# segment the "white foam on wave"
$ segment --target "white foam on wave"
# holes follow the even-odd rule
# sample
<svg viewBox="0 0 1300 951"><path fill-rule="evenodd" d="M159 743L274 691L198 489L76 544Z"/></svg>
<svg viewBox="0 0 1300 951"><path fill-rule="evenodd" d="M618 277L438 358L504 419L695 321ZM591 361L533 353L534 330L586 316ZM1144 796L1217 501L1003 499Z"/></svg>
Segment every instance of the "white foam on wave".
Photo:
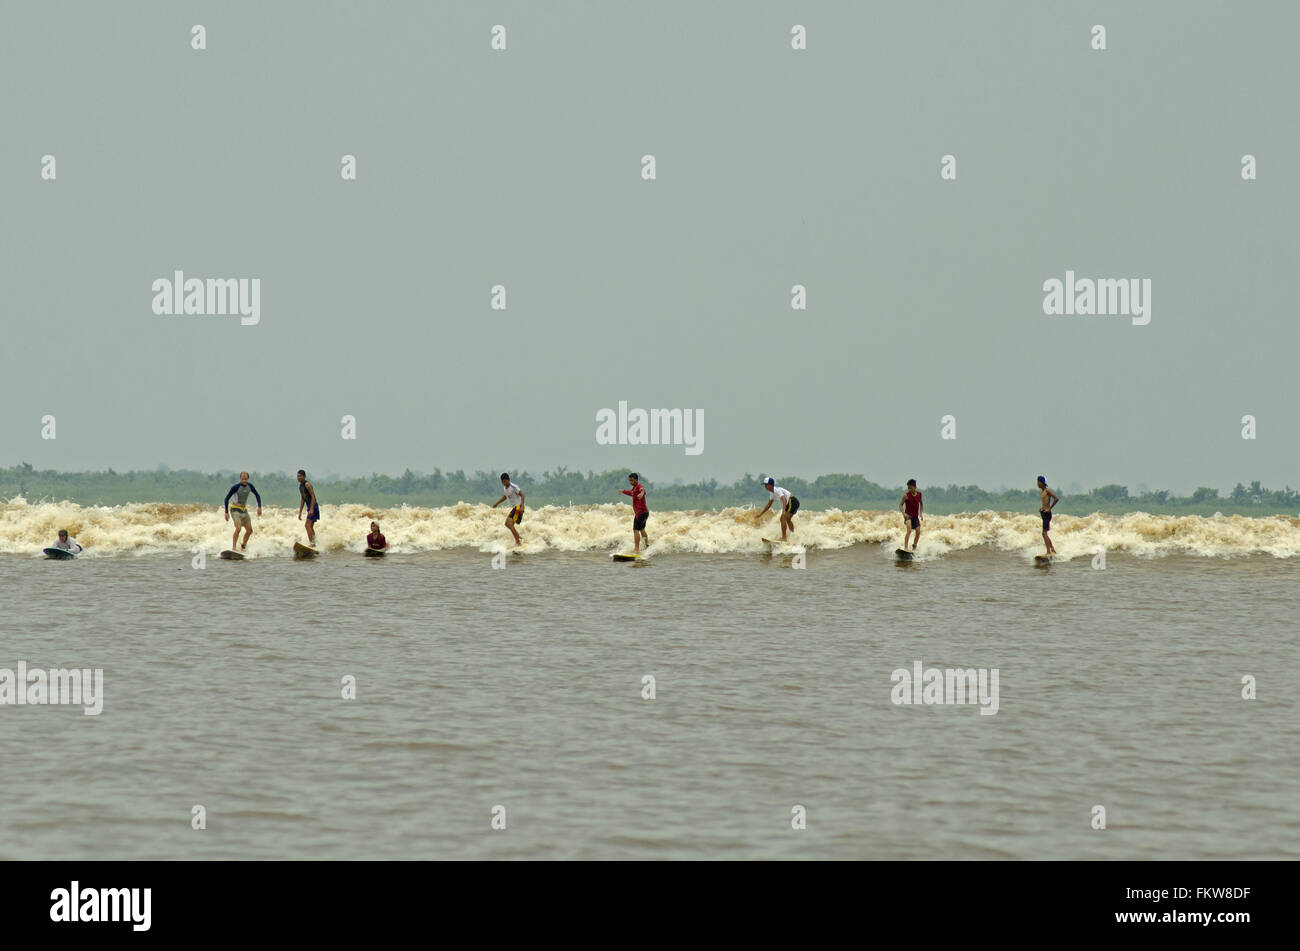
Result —
<svg viewBox="0 0 1300 951"><path fill-rule="evenodd" d="M168 553L202 546L211 554L229 547L234 524L223 521L221 507L191 504L153 503L84 507L72 502L29 503L20 498L0 504L0 552L36 554L54 541L59 528L67 528L92 555ZM1091 556L1095 549L1145 556L1184 554L1214 558L1264 554L1286 559L1300 555L1300 518L1154 515L1140 512L1121 515L1055 516L1051 538L1063 559ZM487 552L514 546L504 522L505 508L461 503L437 508L400 507L387 509L351 504L324 506L317 532L323 550L361 551L371 518L378 521L394 553L462 549ZM656 553L724 554L766 551L762 538L779 532L776 516L770 511L760 523L753 508L729 508L718 511L653 511L647 528ZM528 509L520 529L526 552L620 550L631 545L631 512L629 505L602 504ZM1003 551L1041 551L1041 524L1037 514L985 512L925 516L920 556L927 559L982 547ZM900 546L904 529L898 512L804 510L798 514L793 542L810 550L842 549L861 544ZM249 556L280 555L295 542L306 538L295 510L270 506L255 521Z"/></svg>

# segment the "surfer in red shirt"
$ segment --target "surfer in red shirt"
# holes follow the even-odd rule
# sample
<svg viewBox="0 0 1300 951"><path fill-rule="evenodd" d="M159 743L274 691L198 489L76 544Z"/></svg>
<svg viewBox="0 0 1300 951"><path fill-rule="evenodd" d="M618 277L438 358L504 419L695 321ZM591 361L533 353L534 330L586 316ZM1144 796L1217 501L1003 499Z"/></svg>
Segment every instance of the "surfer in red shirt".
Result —
<svg viewBox="0 0 1300 951"><path fill-rule="evenodd" d="M903 549L907 550L909 538L915 530L915 536L911 550L916 551L920 535L920 523L923 509L922 500L922 494L916 489L916 479L909 479L907 483L907 490L900 501L899 509L904 515L904 520L906 529Z"/></svg>
<svg viewBox="0 0 1300 951"><path fill-rule="evenodd" d="M621 494L627 495L632 498L634 517L633 523L634 545L634 552L639 552L642 538L648 550L649 542L645 529L649 513L645 498L645 487L639 483L639 474L632 473L627 477L632 489L620 490Z"/></svg>

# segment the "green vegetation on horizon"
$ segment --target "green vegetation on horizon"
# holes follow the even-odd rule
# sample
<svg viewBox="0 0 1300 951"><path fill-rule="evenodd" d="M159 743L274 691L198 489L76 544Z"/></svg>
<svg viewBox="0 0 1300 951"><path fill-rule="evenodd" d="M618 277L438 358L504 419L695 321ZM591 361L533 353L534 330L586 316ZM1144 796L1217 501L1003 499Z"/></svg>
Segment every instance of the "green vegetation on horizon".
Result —
<svg viewBox="0 0 1300 951"><path fill-rule="evenodd" d="M220 504L238 472L205 473L161 467L152 471L64 473L23 464L0 470L0 502L21 496L29 501L66 500L82 505L112 505L147 502ZM1177 497L1163 490L1131 495L1125 486L1112 484L1069 495L1053 485L1062 500L1056 509L1063 514L1146 512L1156 514L1294 515L1300 511L1300 492L1292 489L1266 490L1257 479L1248 486L1239 483L1226 497L1213 488L1199 488L1189 497ZM498 471L417 473L407 470L400 478L375 474L367 478L331 479L309 476L323 505L353 503L380 508L406 505L429 507L494 501L502 495ZM627 469L580 473L561 468L541 473L511 472L512 479L523 488L529 506L628 502L617 490L627 487ZM809 480L777 475L777 482L790 490L806 509L896 509L904 488L882 486L859 475L831 474ZM651 510L718 509L735 506L763 507L769 497L751 473L726 486L714 480L687 484L659 484L642 472ZM1036 512L1039 492L1033 488L996 491L951 484L945 487L921 485L926 512L938 515L983 510ZM266 505L296 508L299 500L296 479L292 473L251 473Z"/></svg>

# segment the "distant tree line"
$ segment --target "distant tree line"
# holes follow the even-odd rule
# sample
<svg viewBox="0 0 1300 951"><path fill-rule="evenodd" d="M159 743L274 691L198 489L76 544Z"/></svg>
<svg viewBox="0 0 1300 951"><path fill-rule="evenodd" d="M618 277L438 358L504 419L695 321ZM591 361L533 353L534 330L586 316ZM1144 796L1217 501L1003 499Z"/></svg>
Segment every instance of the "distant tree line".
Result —
<svg viewBox="0 0 1300 951"><path fill-rule="evenodd" d="M29 501L68 500L84 505L112 505L136 502L205 503L218 506L238 474L230 471L211 473L168 469L69 473L34 469L29 463L0 470L0 501L22 496ZM1238 483L1227 496L1210 487L1199 488L1186 498L1161 490L1131 494L1126 486L1110 483L1082 493L1063 494L1058 511L1067 514L1144 512L1198 514L1300 514L1300 492L1291 488L1267 489L1257 480L1247 485ZM501 495L498 471L416 473L408 469L398 477L378 473L364 478L311 478L323 504L354 503L378 507L451 505L460 502L493 502ZM562 467L542 472L511 471L512 479L524 489L529 506L627 502L617 491L627 486L627 469L582 473ZM652 510L686 510L765 505L768 496L752 473L724 485L713 479L695 483L658 483L649 472L641 472ZM810 481L792 476L776 476L809 509L894 509L904 487L884 486L853 474L828 474ZM973 485L922 486L926 511L936 514L983 510L1036 512L1039 497L1036 488L989 491ZM251 478L267 504L297 508L298 494L294 473L253 472Z"/></svg>

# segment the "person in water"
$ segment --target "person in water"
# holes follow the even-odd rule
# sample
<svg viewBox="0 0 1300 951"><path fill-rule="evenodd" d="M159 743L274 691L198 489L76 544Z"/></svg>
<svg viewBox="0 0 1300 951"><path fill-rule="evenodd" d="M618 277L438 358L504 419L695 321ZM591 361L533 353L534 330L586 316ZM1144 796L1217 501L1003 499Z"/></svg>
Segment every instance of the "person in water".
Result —
<svg viewBox="0 0 1300 951"><path fill-rule="evenodd" d="M787 537L787 532L794 533L793 518L799 508L799 500L784 488L776 485L773 477L766 477L762 483L771 495L767 504L757 515L759 521L776 502L780 506L781 512L780 521L782 532L781 540L785 541Z"/></svg>
<svg viewBox="0 0 1300 951"><path fill-rule="evenodd" d="M386 549L387 545L385 537L381 534L379 524L373 520L370 524L371 531L366 538L366 544L369 549L382 550Z"/></svg>
<svg viewBox="0 0 1300 951"><path fill-rule="evenodd" d="M1037 479L1037 486L1040 492L1040 514L1042 521L1042 536L1045 542L1047 555L1053 555L1057 553L1050 538L1049 533L1052 516L1052 510L1059 501L1059 496L1049 489L1044 476L1040 475Z"/></svg>
<svg viewBox="0 0 1300 951"><path fill-rule="evenodd" d="M320 520L320 510L318 500L312 484L306 478L305 470L299 468L297 475L301 500L297 518L301 520L303 516L304 506L308 510L305 525L310 547L316 547L314 528L315 524Z"/></svg>
<svg viewBox="0 0 1300 951"><path fill-rule="evenodd" d="M921 518L923 509L922 502L922 494L917 489L916 479L909 479L907 483L907 489L900 502L899 509L903 513L906 530L903 548L906 551L911 533L915 530L915 538L911 549L914 553L919 543Z"/></svg>
<svg viewBox="0 0 1300 951"><path fill-rule="evenodd" d="M84 550L82 546L74 539L70 538L68 531L65 529L58 531L58 536L57 540L52 547L62 550L78 553Z"/></svg>
<svg viewBox="0 0 1300 951"><path fill-rule="evenodd" d="M225 508L225 520L229 522L234 512L234 527L231 549L235 550L241 527L245 533L243 543L238 545L238 550L245 551L252 532L252 519L249 514L246 502L250 493L257 498L257 516L262 516L262 505L260 495L249 479L249 472L241 472L239 481L232 486L226 495L223 504ZM235 502L231 503L231 497L235 497Z"/></svg>
<svg viewBox="0 0 1300 951"><path fill-rule="evenodd" d="M508 473L502 473L500 477L504 492L503 496L491 506L495 507L508 499L512 506L505 520L505 524L515 538L517 546L521 546L522 542L519 534L514 526L521 522L524 512L524 494L520 488L511 481Z"/></svg>
<svg viewBox="0 0 1300 951"><path fill-rule="evenodd" d="M632 488L619 490L621 494L630 496L632 500L634 517L633 522L634 552L639 552L641 540L644 539L645 545L648 551L649 543L648 536L645 531L649 513L645 498L645 488L639 481L639 473L630 473L627 479Z"/></svg>

